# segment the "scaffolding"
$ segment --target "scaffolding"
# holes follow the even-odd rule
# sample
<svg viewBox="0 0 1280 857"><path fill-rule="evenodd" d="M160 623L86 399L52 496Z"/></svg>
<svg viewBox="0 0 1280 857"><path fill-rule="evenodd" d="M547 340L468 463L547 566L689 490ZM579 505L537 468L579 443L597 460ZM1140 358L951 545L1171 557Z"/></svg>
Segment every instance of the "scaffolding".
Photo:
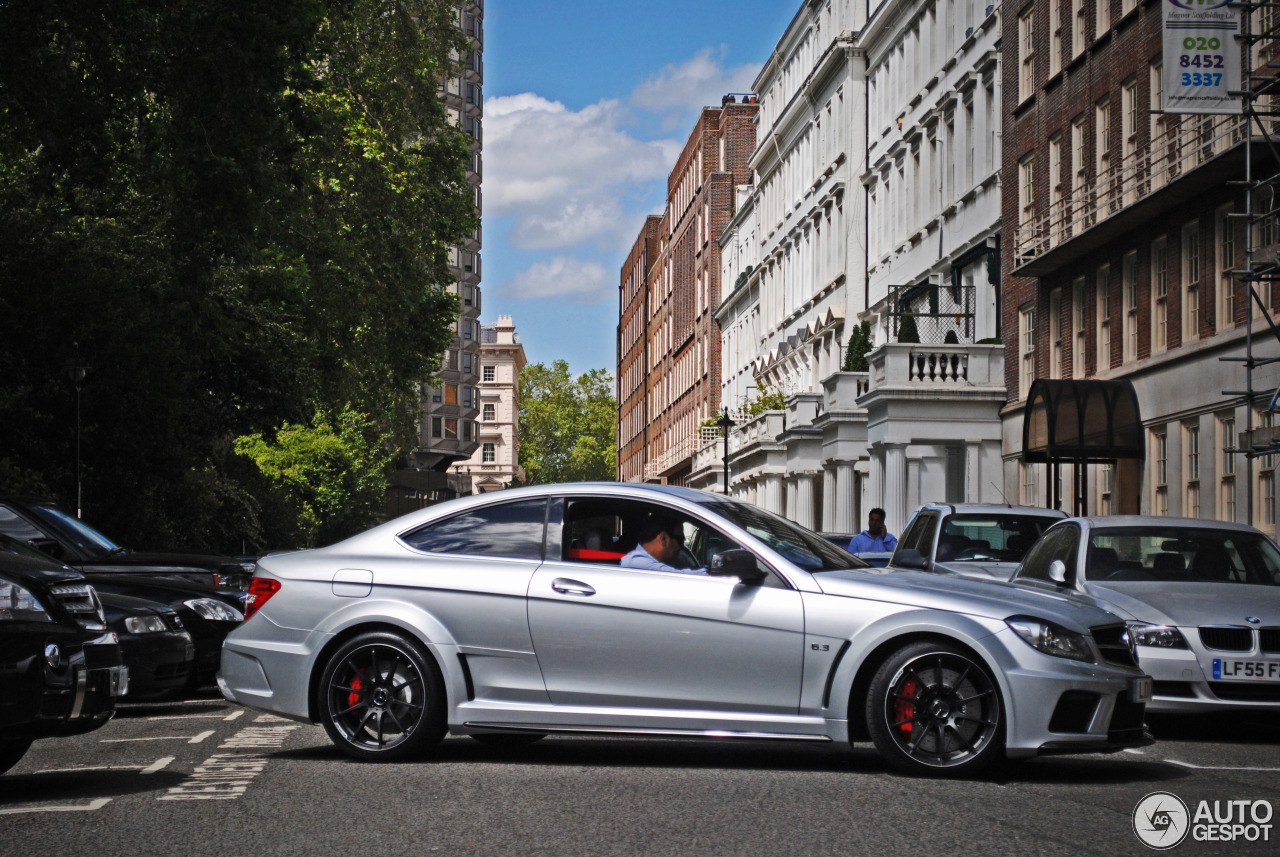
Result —
<svg viewBox="0 0 1280 857"><path fill-rule="evenodd" d="M1223 393L1245 409L1245 430L1239 434L1238 448L1227 452L1246 456L1247 521L1254 522L1254 462L1264 457L1264 467L1274 467L1280 448L1280 427L1275 426L1271 415L1280 408L1280 390L1258 390L1255 384L1255 373L1263 366L1280 363L1280 356L1260 356L1255 326L1265 342L1280 342L1280 331L1272 310L1272 284L1280 279L1280 172L1280 60L1280 2L1247 1L1230 5L1241 10L1243 78L1240 95L1245 123L1244 180L1231 183L1245 186L1245 211L1234 216L1246 222L1245 267L1230 273L1246 282L1247 296L1245 356L1219 358L1244 364L1246 388ZM1255 406L1262 402L1258 425L1254 427ZM1265 321L1265 327L1254 324L1259 320Z"/></svg>

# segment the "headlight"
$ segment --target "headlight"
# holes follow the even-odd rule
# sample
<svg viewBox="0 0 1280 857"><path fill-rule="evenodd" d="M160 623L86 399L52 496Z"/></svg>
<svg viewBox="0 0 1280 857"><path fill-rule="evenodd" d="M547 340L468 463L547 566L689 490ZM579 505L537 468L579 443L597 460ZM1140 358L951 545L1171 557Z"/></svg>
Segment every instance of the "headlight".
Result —
<svg viewBox="0 0 1280 857"><path fill-rule="evenodd" d="M1169 649L1189 649L1188 645L1184 636L1176 627L1135 622L1128 624L1128 629L1137 645Z"/></svg>
<svg viewBox="0 0 1280 857"><path fill-rule="evenodd" d="M186 601L185 604L204 619L219 621L243 621L243 614L233 607L219 600L210 598L199 598Z"/></svg>
<svg viewBox="0 0 1280 857"><path fill-rule="evenodd" d="M1005 620L1010 628L1032 647L1049 655L1093 663L1093 656L1085 636L1044 621L1028 617L1015 617Z"/></svg>
<svg viewBox="0 0 1280 857"><path fill-rule="evenodd" d="M126 618L124 624L127 631L134 634L140 634L162 632L167 630L165 623L159 615L151 614Z"/></svg>
<svg viewBox="0 0 1280 857"><path fill-rule="evenodd" d="M0 621L53 621L47 611L31 592L18 584L6 581L0 581Z"/></svg>

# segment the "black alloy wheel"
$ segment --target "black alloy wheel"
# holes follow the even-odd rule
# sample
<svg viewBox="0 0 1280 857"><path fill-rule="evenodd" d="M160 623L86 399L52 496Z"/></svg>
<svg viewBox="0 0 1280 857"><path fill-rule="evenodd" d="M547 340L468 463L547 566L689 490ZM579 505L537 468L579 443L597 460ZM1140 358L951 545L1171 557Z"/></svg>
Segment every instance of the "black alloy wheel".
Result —
<svg viewBox="0 0 1280 857"><path fill-rule="evenodd" d="M413 756L437 746L445 733L445 690L437 663L419 644L396 633L372 632L355 637L339 647L327 661L319 684L321 720L332 741L347 755L364 761L391 761Z"/></svg>
<svg viewBox="0 0 1280 857"><path fill-rule="evenodd" d="M999 692L988 668L975 657L943 642L918 642L902 648L882 664L872 680L866 704L867 727L878 750L891 765L907 773L937 775L967 775L976 772L1002 754L1004 740L1002 708Z"/></svg>
<svg viewBox="0 0 1280 857"><path fill-rule="evenodd" d="M32 744L32 740L24 739L20 740L0 740L0 774L6 772L20 761Z"/></svg>

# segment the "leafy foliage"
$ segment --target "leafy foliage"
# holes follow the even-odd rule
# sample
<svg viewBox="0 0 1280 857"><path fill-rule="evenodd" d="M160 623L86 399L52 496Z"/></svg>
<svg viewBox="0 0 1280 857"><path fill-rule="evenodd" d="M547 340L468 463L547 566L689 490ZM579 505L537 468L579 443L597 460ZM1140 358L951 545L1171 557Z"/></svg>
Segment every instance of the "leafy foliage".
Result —
<svg viewBox="0 0 1280 857"><path fill-rule="evenodd" d="M851 331L842 371L851 372L868 372L867 354L874 348L874 338L872 332L872 323L868 320L864 320Z"/></svg>
<svg viewBox="0 0 1280 857"><path fill-rule="evenodd" d="M757 379L757 397L746 406L746 412L753 417L772 410L784 410L786 406L784 393L765 384L763 380Z"/></svg>
<svg viewBox="0 0 1280 857"><path fill-rule="evenodd" d="M908 315L904 315L900 321L898 331L898 343L919 343L920 339L916 322L914 316Z"/></svg>
<svg viewBox="0 0 1280 857"><path fill-rule="evenodd" d="M63 365L74 356L91 366L81 393L86 518L134 547L191 545L240 550L243 538L279 544L258 514L258 473L233 453L234 440L350 408L370 416L395 443L412 443L417 384L437 367L459 307L448 287L447 251L476 228L466 137L450 124L438 94L440 78L451 73L450 52L463 50L450 5L426 0L294 0L234 6L204 0L152 0L59 4L12 0L0 5L6 59L0 66L0 315L1 492L37 483L62 500L74 496L75 395Z"/></svg>
<svg viewBox="0 0 1280 857"><path fill-rule="evenodd" d="M612 377L605 369L595 369L573 378L566 360L556 360L549 368L540 363L529 364L522 370L519 380L519 460L526 473L524 484L544 484L586 480L612 481L616 475L616 402Z"/></svg>

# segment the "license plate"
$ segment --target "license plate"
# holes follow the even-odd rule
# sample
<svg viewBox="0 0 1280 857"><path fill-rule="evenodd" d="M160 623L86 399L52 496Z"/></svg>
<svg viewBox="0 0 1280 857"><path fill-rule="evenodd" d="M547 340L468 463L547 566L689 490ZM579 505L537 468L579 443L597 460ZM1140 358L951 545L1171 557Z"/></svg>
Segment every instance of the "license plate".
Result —
<svg viewBox="0 0 1280 857"><path fill-rule="evenodd" d="M1130 679L1130 701L1136 703L1148 703L1152 700L1153 692L1153 679L1148 676Z"/></svg>
<svg viewBox="0 0 1280 857"><path fill-rule="evenodd" d="M1280 681L1280 661L1229 660L1215 658L1212 662L1212 675L1214 680L1229 681Z"/></svg>

